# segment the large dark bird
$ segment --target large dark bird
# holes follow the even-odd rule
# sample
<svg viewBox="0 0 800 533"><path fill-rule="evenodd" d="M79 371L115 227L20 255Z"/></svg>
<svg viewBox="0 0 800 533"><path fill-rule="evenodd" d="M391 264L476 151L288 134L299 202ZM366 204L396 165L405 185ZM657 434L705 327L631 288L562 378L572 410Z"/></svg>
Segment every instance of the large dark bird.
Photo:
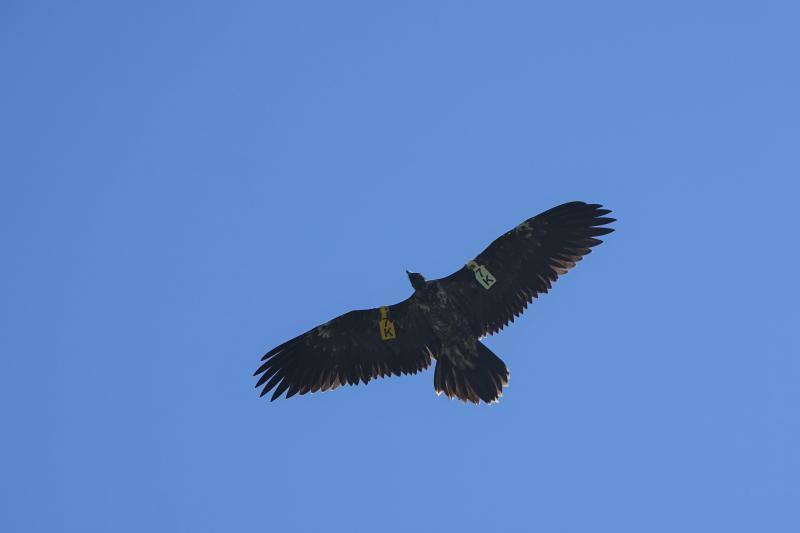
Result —
<svg viewBox="0 0 800 533"><path fill-rule="evenodd" d="M430 366L432 359L436 359L434 386L437 393L476 403L497 401L509 379L509 373L503 361L478 340L498 331L522 313L529 303L572 267L602 241L596 238L614 231L605 226L616 219L604 217L611 212L598 204L570 202L551 209L525 221L500 237L458 271L444 278L428 281L420 274L406 272L415 291L408 299L394 305L346 313L272 349L263 356L263 363L253 375L260 375L256 387L263 387L262 396L274 388L273 401L285 392L287 398L297 394L331 390L345 384L368 383L372 378L416 373Z"/></svg>

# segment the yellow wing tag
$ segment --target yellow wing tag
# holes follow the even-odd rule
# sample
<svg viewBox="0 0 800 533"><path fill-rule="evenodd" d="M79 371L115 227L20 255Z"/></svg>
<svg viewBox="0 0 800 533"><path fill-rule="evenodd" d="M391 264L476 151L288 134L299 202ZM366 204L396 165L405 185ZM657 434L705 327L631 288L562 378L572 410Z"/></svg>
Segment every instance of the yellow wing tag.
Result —
<svg viewBox="0 0 800 533"><path fill-rule="evenodd" d="M467 267L474 272L476 280L486 289L489 290L496 281L496 278L483 266L478 264L474 261L467 262Z"/></svg>
<svg viewBox="0 0 800 533"><path fill-rule="evenodd" d="M390 340L396 338L396 333L394 323L388 319L388 308L384 306L380 307L380 313L381 317L379 323L379 329L380 335L382 340Z"/></svg>

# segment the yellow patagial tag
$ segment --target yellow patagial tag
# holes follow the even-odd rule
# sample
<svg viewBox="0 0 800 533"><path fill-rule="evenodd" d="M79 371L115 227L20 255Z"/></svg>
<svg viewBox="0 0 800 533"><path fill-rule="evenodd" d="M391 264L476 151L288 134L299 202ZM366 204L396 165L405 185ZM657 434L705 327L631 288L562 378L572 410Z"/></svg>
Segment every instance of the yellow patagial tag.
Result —
<svg viewBox="0 0 800 533"><path fill-rule="evenodd" d="M467 267L474 272L476 280L486 289L489 290L496 281L496 278L483 266L478 264L474 261L467 262Z"/></svg>
<svg viewBox="0 0 800 533"><path fill-rule="evenodd" d="M396 338L396 334L395 327L393 321L388 319L388 308L383 305L380 309L380 313L381 317L379 323L379 327L380 335L382 340L390 340Z"/></svg>

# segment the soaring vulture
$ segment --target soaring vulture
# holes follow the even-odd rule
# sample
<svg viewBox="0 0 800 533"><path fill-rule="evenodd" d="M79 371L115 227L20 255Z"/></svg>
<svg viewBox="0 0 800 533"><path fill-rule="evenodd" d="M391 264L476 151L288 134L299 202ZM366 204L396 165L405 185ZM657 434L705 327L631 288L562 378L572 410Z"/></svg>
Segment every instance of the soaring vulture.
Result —
<svg viewBox="0 0 800 533"><path fill-rule="evenodd" d="M299 394L331 390L345 384L367 383L373 378L416 373L429 367L434 358L437 362L434 375L435 392L465 401L491 403L498 400L509 380L509 373L503 361L479 341L483 337L497 332L522 313L532 300L551 288L551 284L568 271L602 241L596 238L614 231L605 225L615 221L601 205L574 201L555 207L529 219L499 237L480 254L456 272L442 279L428 280L418 273L406 272L415 291L410 297L394 305L349 312L331 320L268 351L255 373L262 396L274 389L272 401L286 393L286 398Z"/></svg>

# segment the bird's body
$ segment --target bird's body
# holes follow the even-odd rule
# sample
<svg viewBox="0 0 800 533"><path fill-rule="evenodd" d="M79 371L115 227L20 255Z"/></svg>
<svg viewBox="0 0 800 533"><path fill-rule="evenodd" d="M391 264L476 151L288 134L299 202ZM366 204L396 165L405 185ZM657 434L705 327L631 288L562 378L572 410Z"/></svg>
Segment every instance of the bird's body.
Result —
<svg viewBox="0 0 800 533"><path fill-rule="evenodd" d="M309 331L269 351L255 374L260 376L256 387L263 386L262 395L275 388L272 400L286 392L286 396L333 389L343 384L366 383L376 377L415 373L428 367L435 357L437 363L434 378L435 391L467 401L491 403L498 400L510 376L505 364L479 340L498 331L522 312L532 300L549 289L554 281L573 267L601 241L595 237L612 232L611 228L599 227L615 220L603 217L610 212L597 204L571 202L549 210L525 221L497 239L484 251L458 271L444 278L428 281L419 273L408 273L414 292L409 298L395 305L349 312Z"/></svg>
<svg viewBox="0 0 800 533"><path fill-rule="evenodd" d="M417 300L417 304L426 317L438 341L437 352L441 357L448 357L457 368L472 368L478 356L476 344L477 340L476 332L473 331L454 299L448 295L447 291L437 279L427 283L423 289L415 291L414 296Z"/></svg>

